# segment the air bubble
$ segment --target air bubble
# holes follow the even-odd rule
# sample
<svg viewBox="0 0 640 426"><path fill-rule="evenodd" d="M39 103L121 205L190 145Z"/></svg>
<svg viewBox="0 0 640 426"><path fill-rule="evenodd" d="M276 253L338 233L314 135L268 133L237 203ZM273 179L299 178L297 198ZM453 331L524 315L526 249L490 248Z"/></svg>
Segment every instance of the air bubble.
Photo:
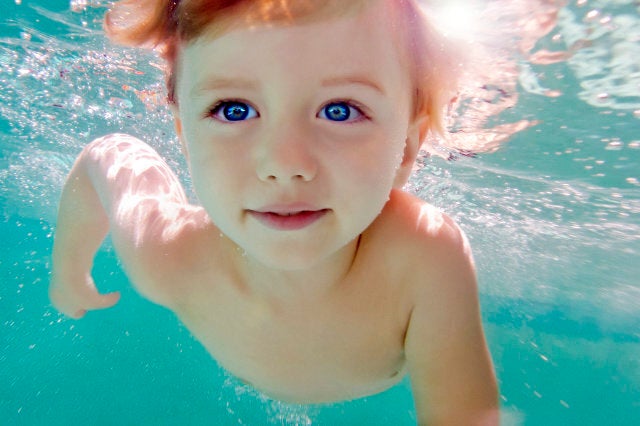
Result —
<svg viewBox="0 0 640 426"><path fill-rule="evenodd" d="M624 143L623 143L620 141L612 141L610 142L609 142L605 149L608 150L612 151L615 150L620 150L624 147Z"/></svg>
<svg viewBox="0 0 640 426"><path fill-rule="evenodd" d="M585 19L586 22L592 22L599 18L600 14L600 11L596 9L589 11L586 16Z"/></svg>
<svg viewBox="0 0 640 426"><path fill-rule="evenodd" d="M108 100L108 104L111 106L122 109L131 109L133 106L132 102L126 99L124 99L116 97L113 97Z"/></svg>
<svg viewBox="0 0 640 426"><path fill-rule="evenodd" d="M76 94L72 94L68 101L69 106L73 108L79 108L83 107L85 102L83 97L80 96Z"/></svg>
<svg viewBox="0 0 640 426"><path fill-rule="evenodd" d="M81 12L85 10L87 8L88 4L88 0L71 0L70 5L71 10L74 12Z"/></svg>

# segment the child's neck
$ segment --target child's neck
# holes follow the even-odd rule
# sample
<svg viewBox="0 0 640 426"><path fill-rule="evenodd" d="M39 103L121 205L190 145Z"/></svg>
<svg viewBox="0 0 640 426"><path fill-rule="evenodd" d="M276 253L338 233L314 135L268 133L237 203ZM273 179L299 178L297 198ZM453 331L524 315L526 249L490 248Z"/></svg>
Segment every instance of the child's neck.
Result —
<svg viewBox="0 0 640 426"><path fill-rule="evenodd" d="M339 287L349 275L357 255L360 238L356 238L331 256L307 269L295 270L284 270L272 269L257 261L249 256L245 256L238 262L240 273L248 292L254 297L262 298L266 301L280 304L295 303L306 301L316 301L329 295Z"/></svg>

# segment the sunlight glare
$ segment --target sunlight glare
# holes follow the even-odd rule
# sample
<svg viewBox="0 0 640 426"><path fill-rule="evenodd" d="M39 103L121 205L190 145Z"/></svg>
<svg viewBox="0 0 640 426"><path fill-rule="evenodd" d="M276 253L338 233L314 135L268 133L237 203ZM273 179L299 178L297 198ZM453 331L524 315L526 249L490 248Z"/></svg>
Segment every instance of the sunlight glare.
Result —
<svg viewBox="0 0 640 426"><path fill-rule="evenodd" d="M478 21L480 13L476 9L475 5L469 2L459 1L444 1L442 2L436 2L432 11L435 17L434 23L446 37L458 39L473 40L477 31Z"/></svg>

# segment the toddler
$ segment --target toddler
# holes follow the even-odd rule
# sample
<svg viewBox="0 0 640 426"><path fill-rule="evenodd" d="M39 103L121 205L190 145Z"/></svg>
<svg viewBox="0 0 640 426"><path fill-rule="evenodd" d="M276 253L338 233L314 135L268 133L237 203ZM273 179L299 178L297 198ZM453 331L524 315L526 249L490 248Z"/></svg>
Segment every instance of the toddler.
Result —
<svg viewBox="0 0 640 426"><path fill-rule="evenodd" d="M451 218L402 190L427 133L442 131L440 112L452 93L458 68L415 0L134 0L116 2L104 21L108 36L122 44L159 49L167 63L168 98L200 205L190 204L177 177L151 147L131 136L114 133L87 144L75 163L62 192L54 246L50 297L55 307L72 318L81 318L87 311L110 307L118 301L119 293L99 294L90 274L93 258L108 231L132 285L147 299L171 309L225 369L272 397L295 403L321 403L357 398L385 390L409 374L420 425L492 425L498 422L497 386L481 323L474 266L467 239Z"/></svg>

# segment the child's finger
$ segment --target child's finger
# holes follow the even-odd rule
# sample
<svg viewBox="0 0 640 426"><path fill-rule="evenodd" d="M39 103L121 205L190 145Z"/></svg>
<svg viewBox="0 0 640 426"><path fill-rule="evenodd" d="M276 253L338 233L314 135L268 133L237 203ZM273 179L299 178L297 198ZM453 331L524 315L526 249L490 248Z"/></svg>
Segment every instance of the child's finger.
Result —
<svg viewBox="0 0 640 426"><path fill-rule="evenodd" d="M114 292L103 294L96 294L97 297L93 300L92 309L104 309L109 308L115 305L119 301L120 297L120 292Z"/></svg>
<svg viewBox="0 0 640 426"><path fill-rule="evenodd" d="M73 319L78 319L83 318L87 311L84 309L79 309L81 310L77 310L73 315L67 315Z"/></svg>
<svg viewBox="0 0 640 426"><path fill-rule="evenodd" d="M49 296L53 307L61 313L69 317L74 319L78 319L82 317L86 312L85 310L80 308L80 304L74 301L69 297L66 296L63 291L61 291L60 287L51 285L49 289Z"/></svg>

